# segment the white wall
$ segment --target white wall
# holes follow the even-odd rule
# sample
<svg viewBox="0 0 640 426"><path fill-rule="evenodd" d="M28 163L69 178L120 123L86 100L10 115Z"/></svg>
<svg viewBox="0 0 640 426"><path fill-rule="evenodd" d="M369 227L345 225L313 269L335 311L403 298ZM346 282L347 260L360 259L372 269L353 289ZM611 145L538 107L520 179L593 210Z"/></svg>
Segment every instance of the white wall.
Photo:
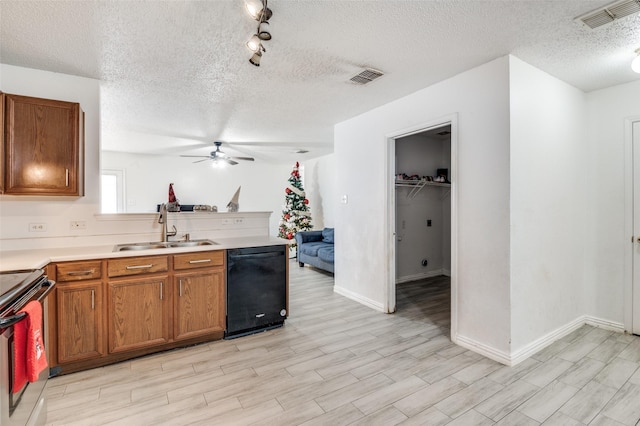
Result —
<svg viewBox="0 0 640 426"><path fill-rule="evenodd" d="M632 83L612 87L587 94L588 117L587 124L587 137L590 147L589 165L586 184L589 189L589 205L586 231L587 241L586 273L588 302L587 313L595 317L612 321L622 324L624 320L624 289L629 283L625 282L624 271L625 252L630 249L630 235L624 230L625 208L625 186L632 183L625 180L625 118L640 117L640 80Z"/></svg>
<svg viewBox="0 0 640 426"><path fill-rule="evenodd" d="M304 168L303 185L308 199L311 212L313 229L322 229L325 227L335 227L335 209L338 198L338 184L336 178L336 163L334 154L328 155L305 161L303 164Z"/></svg>
<svg viewBox="0 0 640 426"><path fill-rule="evenodd" d="M516 352L537 339L577 319L585 313L585 259L587 196L588 186L586 180L589 147L584 126L586 117L585 96L583 92L533 67L514 57L510 57L511 145L511 300L512 352Z"/></svg>
<svg viewBox="0 0 640 426"><path fill-rule="evenodd" d="M396 198L396 282L403 282L415 280L450 272L450 240L451 236L450 221L450 188L431 186L426 186L409 197L409 193L416 188L396 186L395 194ZM404 173L410 176L416 174L420 176L436 176L437 169L442 168L451 170L451 157L450 140L437 139L421 134L416 134L397 139L395 148L396 158L395 174ZM427 267L422 265L423 258L428 261ZM427 220L431 220L431 226L427 226Z"/></svg>
<svg viewBox="0 0 640 426"><path fill-rule="evenodd" d="M458 229L459 233L457 282L458 290L457 313L458 335L501 354L508 354L510 346L509 225L509 59L503 57L344 122L337 124L335 130L336 176L339 183L338 196L348 195L347 205L336 201L336 267L335 284L336 290L385 310L388 273L387 243L388 225L386 189L392 176L387 176L387 145L389 135L398 135L401 131L452 114L458 114L458 162Z"/></svg>
<svg viewBox="0 0 640 426"><path fill-rule="evenodd" d="M11 250L143 241L158 239L160 230L154 215L100 216L100 82L96 80L0 64L0 90L7 93L79 102L85 113L85 197L45 197L0 195L0 250ZM265 235L268 226L273 236L277 235L276 229L284 201L284 192L292 165L265 166L257 163L250 168L238 165L236 169L225 169L225 174L210 174L208 167L198 168L184 158L162 158L159 164L153 165L151 160L140 160L130 172L130 176L140 176L146 179L143 191L137 194L137 203L160 202L167 197L169 181L175 183L178 195L184 204L198 203L217 204L221 212L226 212L226 205L239 185L242 185L240 200L240 212L246 211L273 212L268 220L264 214L248 215L242 224L231 226L224 223L224 216L195 216L175 218L181 227L180 232L196 231L192 238L203 238L256 235ZM44 223L47 231L35 233L28 232L29 223ZM87 229L71 230L69 221L84 221ZM112 163L113 168L123 168Z"/></svg>
<svg viewBox="0 0 640 426"><path fill-rule="evenodd" d="M272 236L277 236L278 223L285 200L285 190L293 165L287 164L268 164L258 161L250 163L239 162L238 165L219 168L212 167L210 162L193 163L193 159L176 156L145 155L104 151L101 158L103 169L116 169L123 170L126 183L125 205L128 211L145 212L155 212L158 204L167 201L169 183L174 183L174 192L182 205L199 204L216 205L219 212L226 212L228 203L240 185L239 212L262 211L272 211L269 228Z"/></svg>

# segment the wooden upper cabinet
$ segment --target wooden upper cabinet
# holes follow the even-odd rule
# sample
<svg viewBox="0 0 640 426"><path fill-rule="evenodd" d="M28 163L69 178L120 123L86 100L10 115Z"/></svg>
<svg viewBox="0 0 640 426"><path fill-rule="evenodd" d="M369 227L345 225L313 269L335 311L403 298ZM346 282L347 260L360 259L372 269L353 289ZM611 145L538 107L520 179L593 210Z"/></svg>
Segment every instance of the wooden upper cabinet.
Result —
<svg viewBox="0 0 640 426"><path fill-rule="evenodd" d="M19 195L57 195L80 196L84 195L83 147L84 143L84 115L78 103L4 94L4 193Z"/></svg>

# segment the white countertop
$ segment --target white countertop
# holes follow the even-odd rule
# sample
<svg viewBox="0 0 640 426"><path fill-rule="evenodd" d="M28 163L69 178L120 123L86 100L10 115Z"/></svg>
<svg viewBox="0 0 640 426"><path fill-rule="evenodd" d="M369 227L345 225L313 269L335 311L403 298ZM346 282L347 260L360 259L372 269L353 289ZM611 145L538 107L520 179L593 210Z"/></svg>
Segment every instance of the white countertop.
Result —
<svg viewBox="0 0 640 426"><path fill-rule="evenodd" d="M73 261L95 259L158 255L201 251L205 251L229 249L289 244L292 241L273 237L265 237L257 236L253 237L225 238L214 239L215 245L175 248L166 248L143 250L113 252L114 245L67 247L40 249L5 251L0 251L0 271L11 271L25 269L33 269L42 268L52 262Z"/></svg>

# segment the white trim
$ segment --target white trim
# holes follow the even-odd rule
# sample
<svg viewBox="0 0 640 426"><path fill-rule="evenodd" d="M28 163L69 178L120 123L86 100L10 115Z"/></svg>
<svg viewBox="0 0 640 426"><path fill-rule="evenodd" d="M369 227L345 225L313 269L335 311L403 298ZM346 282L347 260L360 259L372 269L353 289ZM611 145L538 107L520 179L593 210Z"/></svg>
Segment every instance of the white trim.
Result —
<svg viewBox="0 0 640 426"><path fill-rule="evenodd" d="M387 206L385 221L387 232L387 243L385 249L385 256L387 263L387 276L385 296L383 307L383 312L395 312L396 257L395 248L396 242L395 223L395 143L397 139L426 131L430 129L451 125L451 168L450 172L451 186L451 269L450 273L451 281L451 339L455 344L457 339L458 293L457 289L458 263L458 213L457 209L458 201L458 113L453 113L433 120L396 131L386 135L387 145L385 166L387 183L384 199Z"/></svg>
<svg viewBox="0 0 640 426"><path fill-rule="evenodd" d="M334 292L340 295L364 305L381 312L387 313L382 303L373 300L351 291L342 287L336 286L334 284Z"/></svg>
<svg viewBox="0 0 640 426"><path fill-rule="evenodd" d="M629 332L633 332L633 253L634 245L633 240L634 236L633 221L634 206L633 199L633 122L640 122L640 116L633 116L624 119L624 192L625 196L624 213L624 223L625 237L628 248L624 250L624 298L623 307L624 329Z"/></svg>
<svg viewBox="0 0 640 426"><path fill-rule="evenodd" d="M444 269L435 270L419 274L415 274L402 277L396 279L396 284L399 284L409 282L417 281L438 276L445 275L449 276L444 273Z"/></svg>
<svg viewBox="0 0 640 426"><path fill-rule="evenodd" d="M512 353L510 358L510 362L508 365L512 366L521 362L548 346L554 342L576 330L585 324L585 316L580 316L574 320L552 331L528 344L522 348Z"/></svg>
<svg viewBox="0 0 640 426"><path fill-rule="evenodd" d="M583 315L568 323L539 338L511 354L508 365L513 366L523 361L558 340L568 335L586 324L592 326L616 332L622 333L626 330L623 324L590 316Z"/></svg>
<svg viewBox="0 0 640 426"><path fill-rule="evenodd" d="M624 324L617 322L611 321L589 316L585 316L585 324L604 329L616 332L623 333L625 332L625 328Z"/></svg>
<svg viewBox="0 0 640 426"><path fill-rule="evenodd" d="M511 366L511 357L506 353L489 346L466 337L457 334L455 343L462 347L463 347L486 357L493 360L506 365Z"/></svg>

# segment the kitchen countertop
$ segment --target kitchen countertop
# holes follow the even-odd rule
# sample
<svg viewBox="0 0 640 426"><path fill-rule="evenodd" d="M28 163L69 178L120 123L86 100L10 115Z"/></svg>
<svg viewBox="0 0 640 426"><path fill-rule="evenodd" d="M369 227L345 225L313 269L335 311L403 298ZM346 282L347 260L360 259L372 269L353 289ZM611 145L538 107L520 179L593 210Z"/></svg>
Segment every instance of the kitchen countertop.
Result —
<svg viewBox="0 0 640 426"><path fill-rule="evenodd" d="M256 236L252 237L226 238L212 239L217 245L187 247L177 248L176 247L144 250L113 252L114 245L67 247L40 249L5 251L0 252L0 271L9 271L42 268L52 262L74 261L94 259L117 258L172 254L180 253L230 249L288 244L292 241L273 237Z"/></svg>

